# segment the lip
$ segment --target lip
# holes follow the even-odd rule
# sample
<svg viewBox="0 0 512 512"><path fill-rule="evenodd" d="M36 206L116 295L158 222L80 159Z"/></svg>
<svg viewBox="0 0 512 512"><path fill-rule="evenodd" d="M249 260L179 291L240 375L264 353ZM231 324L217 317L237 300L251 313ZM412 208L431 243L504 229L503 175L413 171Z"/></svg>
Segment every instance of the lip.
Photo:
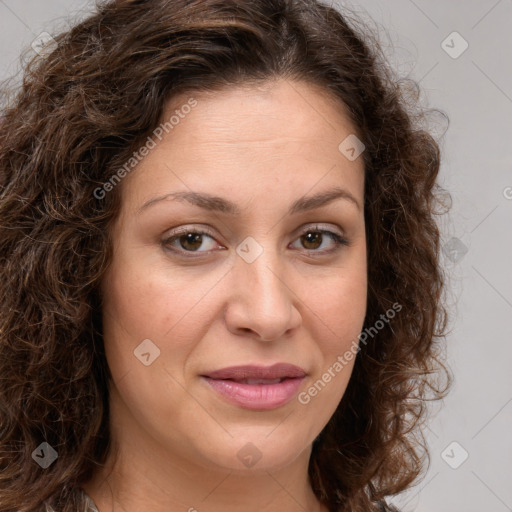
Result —
<svg viewBox="0 0 512 512"><path fill-rule="evenodd" d="M286 404L294 397L306 376L306 372L297 366L286 363L278 363L272 366L266 367L253 365L237 366L230 367L210 372L200 376L210 387L232 403L242 408L254 410L271 410ZM283 379L277 383L251 383L239 382L246 379L261 380L270 380Z"/></svg>

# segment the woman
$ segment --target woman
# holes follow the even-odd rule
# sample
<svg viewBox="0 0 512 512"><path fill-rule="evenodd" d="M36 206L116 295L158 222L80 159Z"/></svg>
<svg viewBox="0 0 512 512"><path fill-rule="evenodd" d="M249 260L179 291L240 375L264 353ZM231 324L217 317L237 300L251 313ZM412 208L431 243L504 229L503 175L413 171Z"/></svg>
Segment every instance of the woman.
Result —
<svg viewBox="0 0 512 512"><path fill-rule="evenodd" d="M391 510L384 499L409 487L421 472L426 454L419 429L426 401L444 396L438 375L448 375L439 357L445 326L435 209L435 183L440 161L438 145L406 108L404 93L377 52L333 9L314 0L188 1L112 1L56 40L55 49L33 60L15 102L5 110L0 138L1 376L1 512L80 511L366 511Z"/></svg>

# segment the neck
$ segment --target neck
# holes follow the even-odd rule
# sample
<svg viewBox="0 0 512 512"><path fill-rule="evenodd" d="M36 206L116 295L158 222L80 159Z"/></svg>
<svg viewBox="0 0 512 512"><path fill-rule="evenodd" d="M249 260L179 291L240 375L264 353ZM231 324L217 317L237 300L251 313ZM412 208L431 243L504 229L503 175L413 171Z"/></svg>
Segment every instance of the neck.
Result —
<svg viewBox="0 0 512 512"><path fill-rule="evenodd" d="M199 512L206 510L210 512L238 512L242 510L258 512L328 512L327 508L319 503L309 483L308 469L311 447L304 451L290 464L284 468L256 469L241 471L203 465L194 461L189 453L168 453L148 437L137 436L137 443L112 443L113 449L107 458L107 462L94 474L92 479L81 486L95 503L100 512L119 510L126 512ZM124 451L118 447L127 446Z"/></svg>
<svg viewBox="0 0 512 512"><path fill-rule="evenodd" d="M104 469L96 473L93 478L82 486L85 491L94 501L100 512L115 510L126 512L199 512L203 510L210 512L237 512L241 510L260 512L280 512L284 510L291 512L328 512L327 508L319 503L311 488L307 475L303 470L302 459L291 467L274 471L266 470L242 474L232 471L220 470L216 472L209 470L205 471L175 462L168 464L165 470L155 464L153 472L145 465L139 465L131 453L129 458L119 458L116 465L110 470Z"/></svg>

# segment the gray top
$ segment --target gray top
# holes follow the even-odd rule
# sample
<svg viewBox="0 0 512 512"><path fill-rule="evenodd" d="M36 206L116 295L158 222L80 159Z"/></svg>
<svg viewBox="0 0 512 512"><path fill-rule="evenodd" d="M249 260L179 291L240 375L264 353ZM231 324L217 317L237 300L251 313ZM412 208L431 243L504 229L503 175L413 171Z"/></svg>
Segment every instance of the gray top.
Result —
<svg viewBox="0 0 512 512"><path fill-rule="evenodd" d="M83 512L99 512L99 511L94 502L85 492L84 490L80 488L83 496L83 500L84 506ZM378 505L382 512L400 512L395 507L388 505L384 502ZM55 512L53 508L46 504L46 512Z"/></svg>
<svg viewBox="0 0 512 512"><path fill-rule="evenodd" d="M85 512L99 512L94 502L84 491L83 493L84 495L86 507L85 508Z"/></svg>
<svg viewBox="0 0 512 512"><path fill-rule="evenodd" d="M84 490L80 488L80 489L82 493L82 503L84 504L84 508L79 511L81 512L99 512L93 500L86 494ZM46 512L55 512L55 510L51 506L46 504L45 506L46 508Z"/></svg>

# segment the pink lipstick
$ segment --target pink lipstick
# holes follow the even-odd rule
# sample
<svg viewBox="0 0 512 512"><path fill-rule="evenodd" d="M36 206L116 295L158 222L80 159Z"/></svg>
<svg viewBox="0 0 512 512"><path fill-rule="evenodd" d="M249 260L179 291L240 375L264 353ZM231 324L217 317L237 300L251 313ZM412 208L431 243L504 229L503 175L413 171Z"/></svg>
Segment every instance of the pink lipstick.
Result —
<svg viewBox="0 0 512 512"><path fill-rule="evenodd" d="M277 408L289 402L296 394L307 373L297 366L285 363L278 363L269 367L251 365L230 367L210 372L201 376L211 387L229 401L243 408L255 410L268 410Z"/></svg>

